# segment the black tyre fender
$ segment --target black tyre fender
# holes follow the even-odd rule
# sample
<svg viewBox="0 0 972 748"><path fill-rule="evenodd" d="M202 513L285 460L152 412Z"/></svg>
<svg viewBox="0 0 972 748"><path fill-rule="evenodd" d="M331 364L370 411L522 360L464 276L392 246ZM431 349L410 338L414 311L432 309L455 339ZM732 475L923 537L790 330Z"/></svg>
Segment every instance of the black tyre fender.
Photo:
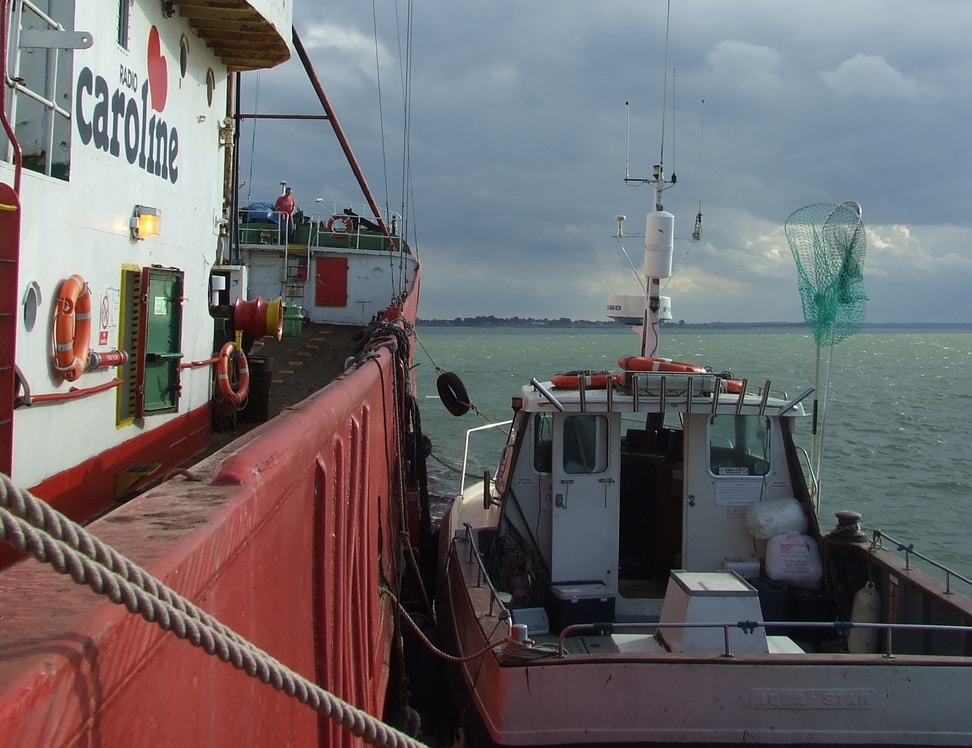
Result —
<svg viewBox="0 0 972 748"><path fill-rule="evenodd" d="M452 372L445 372L438 377L436 384L440 399L448 411L453 415L458 417L466 414L470 408L470 404L466 388L458 375Z"/></svg>

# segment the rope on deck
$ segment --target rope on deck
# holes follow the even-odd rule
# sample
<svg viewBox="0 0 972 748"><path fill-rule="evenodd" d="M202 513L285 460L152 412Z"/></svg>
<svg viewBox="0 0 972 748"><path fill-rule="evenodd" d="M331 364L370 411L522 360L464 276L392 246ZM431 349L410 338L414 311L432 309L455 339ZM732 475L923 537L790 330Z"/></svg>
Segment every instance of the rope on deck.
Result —
<svg viewBox="0 0 972 748"><path fill-rule="evenodd" d="M421 748L422 744L330 693L283 665L176 593L83 528L27 492L17 487L8 476L0 473L0 536L22 553L27 553L96 592L196 646L325 715L370 745L393 748Z"/></svg>

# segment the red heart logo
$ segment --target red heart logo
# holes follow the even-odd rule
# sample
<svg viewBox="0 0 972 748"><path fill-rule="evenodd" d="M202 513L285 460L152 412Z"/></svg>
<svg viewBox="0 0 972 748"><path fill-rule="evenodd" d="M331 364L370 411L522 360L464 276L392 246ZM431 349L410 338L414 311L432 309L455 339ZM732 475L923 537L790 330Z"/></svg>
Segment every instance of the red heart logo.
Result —
<svg viewBox="0 0 972 748"><path fill-rule="evenodd" d="M149 34L147 52L147 59L148 79L151 97L151 107L157 112L162 112L165 106L167 93L167 66L166 59L162 56L160 38L156 27L152 26Z"/></svg>

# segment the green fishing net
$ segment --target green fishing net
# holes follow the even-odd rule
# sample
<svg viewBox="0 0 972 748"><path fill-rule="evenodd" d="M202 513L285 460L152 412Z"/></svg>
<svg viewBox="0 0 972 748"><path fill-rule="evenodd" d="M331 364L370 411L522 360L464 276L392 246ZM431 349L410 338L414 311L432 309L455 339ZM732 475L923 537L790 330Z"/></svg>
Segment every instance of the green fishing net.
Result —
<svg viewBox="0 0 972 748"><path fill-rule="evenodd" d="M813 333L817 346L821 347L836 344L858 332L864 322L866 298L863 287L863 267L865 252L865 233L861 218L861 207L855 202L821 203L805 206L791 214L785 224L785 232L798 269L798 284L802 302L804 318Z"/></svg>

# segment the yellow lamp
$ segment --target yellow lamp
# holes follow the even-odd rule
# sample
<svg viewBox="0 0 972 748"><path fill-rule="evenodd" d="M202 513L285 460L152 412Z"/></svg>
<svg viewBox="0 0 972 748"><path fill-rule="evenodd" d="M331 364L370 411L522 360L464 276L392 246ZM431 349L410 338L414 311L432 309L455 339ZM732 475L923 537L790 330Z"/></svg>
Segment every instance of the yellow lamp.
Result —
<svg viewBox="0 0 972 748"><path fill-rule="evenodd" d="M134 215L131 221L131 227L134 239L141 240L159 235L161 230L161 211L157 208L146 206L136 205L134 209Z"/></svg>

